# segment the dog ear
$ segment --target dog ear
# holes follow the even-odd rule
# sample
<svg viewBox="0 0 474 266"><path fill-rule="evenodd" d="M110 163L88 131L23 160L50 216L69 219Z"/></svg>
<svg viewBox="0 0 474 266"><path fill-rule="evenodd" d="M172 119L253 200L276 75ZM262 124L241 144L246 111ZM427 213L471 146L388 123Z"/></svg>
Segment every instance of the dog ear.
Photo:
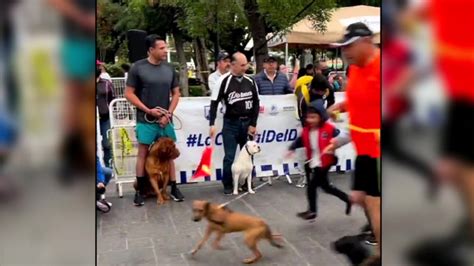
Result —
<svg viewBox="0 0 474 266"><path fill-rule="evenodd" d="M204 206L204 214L206 217L209 213L210 209L210 202L206 202Z"/></svg>

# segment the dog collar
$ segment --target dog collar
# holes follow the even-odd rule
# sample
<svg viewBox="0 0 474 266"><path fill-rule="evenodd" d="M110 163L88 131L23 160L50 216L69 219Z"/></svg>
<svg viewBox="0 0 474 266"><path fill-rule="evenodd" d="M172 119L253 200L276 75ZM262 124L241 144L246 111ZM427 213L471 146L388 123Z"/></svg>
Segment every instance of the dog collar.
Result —
<svg viewBox="0 0 474 266"><path fill-rule="evenodd" d="M245 149L250 157L251 156L253 155L249 152L248 147L249 146L245 145Z"/></svg>

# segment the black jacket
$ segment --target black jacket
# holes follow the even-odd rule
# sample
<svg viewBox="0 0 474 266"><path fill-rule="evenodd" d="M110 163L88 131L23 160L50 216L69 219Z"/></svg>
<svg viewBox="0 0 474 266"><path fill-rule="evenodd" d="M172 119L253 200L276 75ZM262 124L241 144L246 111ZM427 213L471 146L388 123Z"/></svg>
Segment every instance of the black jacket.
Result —
<svg viewBox="0 0 474 266"><path fill-rule="evenodd" d="M211 98L210 117L210 126L213 126L215 121L218 105L221 101L225 107L225 113L223 117L233 119L247 117L250 121L250 126L256 126L259 110L259 106L258 89L254 79L246 75L239 77L234 76L229 73L221 77L218 85L220 89L216 99Z"/></svg>

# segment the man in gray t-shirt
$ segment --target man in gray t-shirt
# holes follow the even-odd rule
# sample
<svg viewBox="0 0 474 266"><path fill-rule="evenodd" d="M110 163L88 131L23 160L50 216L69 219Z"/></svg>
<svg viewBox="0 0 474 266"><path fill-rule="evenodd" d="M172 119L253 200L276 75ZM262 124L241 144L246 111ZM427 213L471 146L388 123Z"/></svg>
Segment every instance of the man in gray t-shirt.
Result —
<svg viewBox="0 0 474 266"><path fill-rule="evenodd" d="M152 143L162 137L168 137L176 141L176 135L172 124L170 124L173 113L179 101L180 93L177 74L172 66L166 62L167 54L167 49L165 40L159 36L153 34L146 37L145 42L148 49L148 58L135 62L128 75L125 93L125 98L137 108L137 117L136 134L139 145L136 168L137 184L137 192L135 196L134 202L136 206L141 206L144 204L143 195L149 185L149 181L145 176L145 163L149 147ZM176 175L174 162L171 162L170 170L171 196L175 201L183 201L183 197L176 185ZM168 111L159 111L154 107L160 107ZM149 123L153 120L157 120L157 122Z"/></svg>

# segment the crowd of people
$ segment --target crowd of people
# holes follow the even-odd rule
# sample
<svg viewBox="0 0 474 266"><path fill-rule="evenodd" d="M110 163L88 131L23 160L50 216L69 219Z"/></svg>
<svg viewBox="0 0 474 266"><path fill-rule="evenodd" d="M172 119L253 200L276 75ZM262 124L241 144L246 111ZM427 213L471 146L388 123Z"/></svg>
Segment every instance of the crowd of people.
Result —
<svg viewBox="0 0 474 266"><path fill-rule="evenodd" d="M350 215L353 203L363 207L367 215L369 230L375 238L370 243L375 244L380 243L380 182L379 167L380 159L380 51L372 42L372 32L364 23L356 23L349 26L343 41L335 45L341 47L343 54L350 63L351 80L345 85L340 76L333 76L331 86L322 64L308 65L300 70L295 69L292 81L288 81L287 74L276 69L285 71L285 67L278 67L278 60L271 56L265 58L263 66L264 70L252 77L246 74L248 63L246 56L239 52L229 54L224 52L219 55L216 65L216 71L209 76L209 87L211 91L211 103L209 124L211 141L216 135L215 121L219 103L224 106L224 118L222 130L224 151L222 182L225 196L233 193L232 166L238 145L241 150L247 141L255 138L257 131L260 101L258 95L272 95L295 94L298 106L298 112L303 128L301 135L288 148L290 157L295 149L304 147L308 160L305 166L305 175L299 183L300 188L307 185L308 210L296 214L302 219L313 220L318 216L317 199L317 191L319 187L346 203L345 215ZM135 206L143 206L146 188L150 185L146 176L144 165L149 148L160 137L168 137L176 141L176 136L172 122L174 112L179 102L180 93L177 74L171 65L166 62L167 52L167 42L160 36L152 34L146 37L148 57L134 63L129 71L126 83L125 98L137 108L137 119L136 132L139 145L136 166L136 190L134 201ZM338 163L334 150L350 142L354 142L357 154L352 192L348 194L332 185L328 176L329 168ZM103 74L103 68L98 63L97 74L98 94L101 99L98 103L105 105L114 97L110 92L110 81ZM350 129L338 129L330 121L336 112L348 112L350 119ZM176 176L174 162L170 161L171 197L178 202L183 201L184 197L176 185ZM346 86L346 100L335 104L334 91L341 90L342 85ZM108 178L98 177L98 191L103 192ZM149 123L144 116L156 117L158 123ZM99 115L109 116L105 109ZM380 260L379 255L371 259Z"/></svg>

